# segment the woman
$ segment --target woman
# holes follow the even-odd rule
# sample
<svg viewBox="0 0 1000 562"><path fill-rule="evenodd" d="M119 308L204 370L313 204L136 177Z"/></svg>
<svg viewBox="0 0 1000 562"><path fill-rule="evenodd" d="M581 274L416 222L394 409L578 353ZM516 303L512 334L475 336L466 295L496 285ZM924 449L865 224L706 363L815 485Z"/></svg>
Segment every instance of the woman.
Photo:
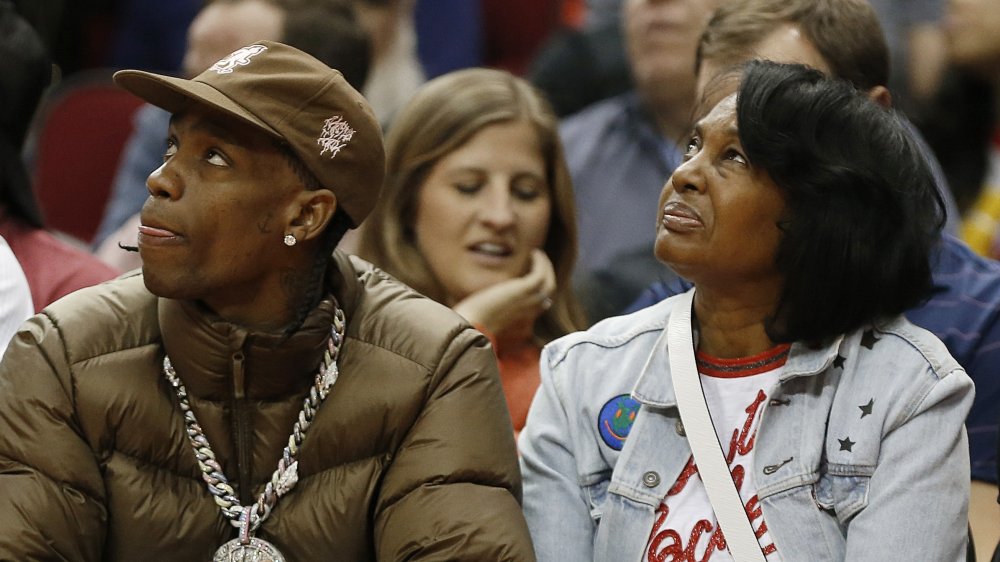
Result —
<svg viewBox="0 0 1000 562"><path fill-rule="evenodd" d="M17 259L29 286L34 312L38 312L56 300L76 290L115 278L120 272L88 253L54 235L46 227L42 210L32 185L32 174L38 172L26 168L22 155L28 136L38 137L43 127L38 124L30 131L32 119L52 79L52 63L42 39L29 22L20 15L14 3L0 0L0 87L0 99L6 100L0 106L0 233ZM55 134L54 126L48 130Z"/></svg>
<svg viewBox="0 0 1000 562"><path fill-rule="evenodd" d="M748 518L766 560L961 560L965 555L969 464L963 423L972 401L972 383L938 340L899 315L926 295L931 283L928 253L942 222L941 205L921 156L894 115L874 105L845 82L824 79L818 70L756 61L746 65L738 91L701 112L681 165L665 185L660 200L655 254L695 286L691 291L552 343L545 349L541 386L520 442L526 513L538 560L732 560L712 505L686 437L702 427L681 423L676 397L681 370L674 365L686 348L676 346L675 336L694 333L697 372L722 454ZM690 321L668 337L667 325L690 312Z"/></svg>
<svg viewBox="0 0 1000 562"><path fill-rule="evenodd" d="M499 70L469 69L448 74L428 83L399 115L387 138L387 181L380 201L361 235L359 254L422 293L449 306L490 337L495 346L504 389L515 432L520 431L539 381L538 364L540 349L545 343L582 327L581 315L569 285L576 253L576 234L571 181L564 161L555 118L549 106L526 81Z"/></svg>

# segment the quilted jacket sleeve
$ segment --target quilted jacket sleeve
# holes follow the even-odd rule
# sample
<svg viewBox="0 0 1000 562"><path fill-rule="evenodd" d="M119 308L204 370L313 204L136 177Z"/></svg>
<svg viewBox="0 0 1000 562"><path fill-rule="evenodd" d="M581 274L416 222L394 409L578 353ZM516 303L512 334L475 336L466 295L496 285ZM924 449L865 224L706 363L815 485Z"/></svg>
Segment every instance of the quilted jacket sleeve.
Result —
<svg viewBox="0 0 1000 562"><path fill-rule="evenodd" d="M376 508L375 543L379 560L534 561L529 535L520 506L521 484L513 435L493 353L484 337L469 328L463 328L453 335L434 371L423 411L404 440L385 476Z"/></svg>
<svg viewBox="0 0 1000 562"><path fill-rule="evenodd" d="M60 332L47 316L40 314L27 321L12 341L0 365L0 530L0 560L32 560L41 561L64 560L83 561L100 560L106 531L103 482L91 448L82 436L74 410L72 378Z"/></svg>

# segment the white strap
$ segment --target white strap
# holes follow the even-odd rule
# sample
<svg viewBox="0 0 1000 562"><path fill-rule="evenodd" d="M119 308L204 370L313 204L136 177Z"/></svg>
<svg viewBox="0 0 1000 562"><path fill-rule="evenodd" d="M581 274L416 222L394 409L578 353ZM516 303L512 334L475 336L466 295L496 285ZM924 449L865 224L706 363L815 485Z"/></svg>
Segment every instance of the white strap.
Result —
<svg viewBox="0 0 1000 562"><path fill-rule="evenodd" d="M677 305L672 313L668 327L668 349L672 381L682 422L700 475L725 538L729 550L735 562L766 562L764 556L733 480L708 410L696 365L691 328L691 317L694 289L680 296Z"/></svg>

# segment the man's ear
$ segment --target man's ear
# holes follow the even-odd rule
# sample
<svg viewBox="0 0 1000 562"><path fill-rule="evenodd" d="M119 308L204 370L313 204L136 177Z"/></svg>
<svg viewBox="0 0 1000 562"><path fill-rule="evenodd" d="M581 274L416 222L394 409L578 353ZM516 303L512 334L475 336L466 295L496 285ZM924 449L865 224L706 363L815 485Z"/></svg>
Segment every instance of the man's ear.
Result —
<svg viewBox="0 0 1000 562"><path fill-rule="evenodd" d="M289 224L288 233L293 234L299 242L315 239L325 230L338 207L337 199L334 193L328 189L304 190L296 196L292 207L295 214Z"/></svg>
<svg viewBox="0 0 1000 562"><path fill-rule="evenodd" d="M892 109L892 98L891 93L887 87L879 85L872 88L867 92L867 96L876 103L886 109Z"/></svg>

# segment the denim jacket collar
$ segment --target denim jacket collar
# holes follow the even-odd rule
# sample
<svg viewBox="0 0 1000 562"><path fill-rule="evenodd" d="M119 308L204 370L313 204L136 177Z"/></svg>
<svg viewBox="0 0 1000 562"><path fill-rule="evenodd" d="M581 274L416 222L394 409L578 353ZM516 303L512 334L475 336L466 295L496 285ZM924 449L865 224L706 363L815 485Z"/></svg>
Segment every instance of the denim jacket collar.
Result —
<svg viewBox="0 0 1000 562"><path fill-rule="evenodd" d="M670 370L669 357L667 350L667 338L668 330L663 329L657 339L650 354L641 370L635 385L631 393L634 399L645 405L661 408L674 407L676 403Z"/></svg>
<svg viewBox="0 0 1000 562"><path fill-rule="evenodd" d="M660 408L676 407L676 402L672 383L667 346L667 330L663 328L644 364L631 394L634 399L645 405ZM844 336L840 335L824 345L813 347L797 342L792 345L787 362L779 378L783 382L801 376L811 376L822 372L829 367L838 355ZM696 329L692 339L697 347L698 335Z"/></svg>

